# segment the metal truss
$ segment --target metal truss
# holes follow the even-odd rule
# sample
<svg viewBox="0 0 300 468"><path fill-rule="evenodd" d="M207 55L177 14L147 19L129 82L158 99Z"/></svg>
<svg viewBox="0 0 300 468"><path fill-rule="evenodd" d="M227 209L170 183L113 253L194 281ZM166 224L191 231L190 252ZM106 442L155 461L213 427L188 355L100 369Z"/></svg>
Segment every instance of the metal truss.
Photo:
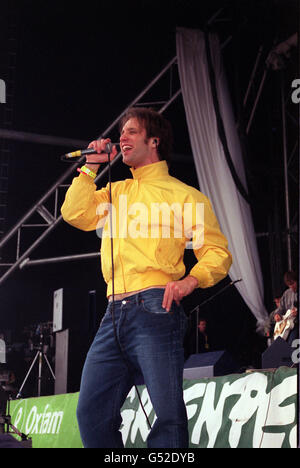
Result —
<svg viewBox="0 0 300 468"><path fill-rule="evenodd" d="M0 267L0 285L4 283L16 270L35 265L45 264L92 258L99 256L99 252L33 260L29 257L34 251L50 234L62 220L58 207L59 193L69 187L68 180L85 158L83 157L75 163L70 165L68 169L52 186L3 237L0 241L0 253L5 245L10 241L14 241L16 246L14 259L5 263L1 260ZM115 130L123 114L132 106L153 106L162 114L181 94L181 90L176 55L101 134L101 137L105 137ZM285 183L285 200L286 224L283 230L287 246L287 262L289 269L292 264L292 243L297 241L296 235L297 213L295 207L291 208L290 193L290 186L293 181L297 147L297 140L291 151L289 147L291 136L286 134L286 119L292 118L291 112L286 108L290 101L287 97L284 85L282 85L281 97L282 128L284 177ZM246 126L246 134L248 135L255 117L257 106L262 93L267 74L270 73L270 67L266 66L265 57L262 65L263 52L260 47L254 66L244 100L244 117L248 115ZM71 148L86 147L88 142L86 141L14 131L0 128L0 138L7 140L16 140ZM30 227L34 238L31 245L23 252L21 246L22 232ZM161 99L153 99L157 90L155 86L168 83L164 92L168 96ZM108 171L107 165L98 175L94 182L99 181ZM54 198L54 209L50 210L46 207L46 202ZM252 104L250 100L250 93L258 80ZM111 164L115 165L121 158L120 152ZM272 237L269 233L258 233L256 237L265 236ZM38 216L41 222L32 222L32 218ZM222 46L222 48L226 46L229 39ZM34 228L39 233L33 232ZM251 108L247 112L247 106ZM161 93L161 86L158 92Z"/></svg>
<svg viewBox="0 0 300 468"><path fill-rule="evenodd" d="M0 261L3 247L10 241L16 241L16 256L11 262L0 263L0 286L16 271L30 265L62 262L98 256L99 253L76 255L36 260L31 260L30 255L56 227L62 220L58 206L59 191L68 187L67 180L75 171L85 158L83 157L70 167L16 224L9 231L0 241ZM112 123L101 133L101 137L106 137L116 128L122 115L132 106L154 107L162 114L181 94L181 89L177 64L177 56L174 56L169 62ZM15 131L0 128L0 139L24 141L51 145L82 148L86 146L87 142L75 140ZM29 248L21 253L21 235L24 229L29 228L44 228L43 233L36 236ZM226 17L226 8L221 7L208 21L206 25L210 26L216 21L225 21L221 17L224 12ZM155 87L165 81L164 99L154 99L155 93ZM54 211L49 211L45 204L51 197L54 198ZM29 223L30 219L37 214L42 218L43 223ZM94 182L99 181L108 171L108 165L98 175ZM120 160L121 152L114 159L110 165L116 164ZM232 40L229 36L221 47L224 48ZM149 99L145 100L149 95Z"/></svg>
<svg viewBox="0 0 300 468"><path fill-rule="evenodd" d="M14 14L14 9L10 4L9 9L9 13L6 19L6 37L6 47L0 53L0 70L1 74L5 79L5 99L2 103L0 117L2 121L2 125L7 129L11 129L13 124L15 95L16 70L17 52L17 19ZM10 157L12 152L11 143L4 140L0 142L0 238L2 237L5 231L6 225L8 198L9 164Z"/></svg>
<svg viewBox="0 0 300 468"><path fill-rule="evenodd" d="M283 148L284 186L285 223L284 232L287 256L287 264L288 270L292 270L295 266L298 256L298 234L299 184L299 141L298 137L299 127L299 122L297 118L297 106L292 102L291 95L292 91L291 87L291 83L286 83L285 74L281 71L281 87L280 91L281 95L282 136Z"/></svg>
<svg viewBox="0 0 300 468"><path fill-rule="evenodd" d="M298 212L299 204L298 195L299 163L298 159L299 151L299 145L298 138L299 126L297 106L292 101L291 95L293 90L291 86L293 74L289 60L291 48L297 46L297 35L295 34L283 42L279 44L269 51L264 50L263 45L259 48L243 103L245 123L245 132L248 137L250 132L267 77L273 73L277 73L279 77L279 87L277 97L280 116L282 146L279 150L282 155L282 177L284 192L280 194L281 200L274 200L276 207L272 218L269 222L269 229L267 233L258 233L257 237L269 236L270 266L274 293L280 287L283 271L297 268L298 250ZM279 201L284 208L284 218L280 217ZM249 98L252 91L252 100Z"/></svg>
<svg viewBox="0 0 300 468"><path fill-rule="evenodd" d="M70 165L68 169L52 186L22 217L0 240L0 252L9 241L14 241L16 246L15 251L15 256L13 260L5 263L0 262L0 286L18 269L35 264L42 264L87 258L98 256L100 253L96 253L59 257L50 259L30 260L30 256L33 252L50 234L58 225L62 221L62 217L59 213L58 203L60 190L64 190L70 186L66 182L86 157L82 157L75 163ZM158 108L158 112L163 113L176 99L181 93L178 75L177 60L176 55L123 111L101 134L101 137L106 137L116 128L122 116L131 106L150 106ZM86 141L68 139L22 132L11 131L7 129L0 129L0 138L44 144L71 147L78 147L80 148L88 146ZM31 245L23 252L21 246L22 232L30 227L34 238ZM155 86L167 78L167 90L165 90L167 95L164 99L154 100ZM98 182L108 171L108 164L98 175L94 182ZM46 206L46 202L54 200L54 209L50 211ZM111 165L117 164L121 157L120 152L112 162ZM40 222L30 222L38 215ZM142 100L149 96L151 92L149 101ZM39 232L43 229L42 233Z"/></svg>

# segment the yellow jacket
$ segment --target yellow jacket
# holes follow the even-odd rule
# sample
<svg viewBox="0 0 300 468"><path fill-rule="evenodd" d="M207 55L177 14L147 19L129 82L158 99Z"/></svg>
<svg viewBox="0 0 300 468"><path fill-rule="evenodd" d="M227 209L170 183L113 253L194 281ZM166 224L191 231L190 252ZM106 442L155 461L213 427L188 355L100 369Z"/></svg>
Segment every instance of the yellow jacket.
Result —
<svg viewBox="0 0 300 468"><path fill-rule="evenodd" d="M185 273L185 266L183 260L185 249L191 245L187 243L192 239L194 252L198 261L188 274L197 278L200 288L211 287L226 276L232 263L232 257L227 248L227 241L221 231L208 199L200 192L169 175L166 161L159 162L131 170L134 178L112 183L112 205L109 204L109 186L98 190L92 178L84 173L75 178L67 192L65 200L61 210L64 220L73 226L85 231L97 230L98 235L102 237L101 254L101 263L103 276L107 284L107 296L112 295L112 273L110 228L112 224L115 294L125 293L150 287L166 285L170 281L181 279ZM110 208L112 215L112 221L107 215Z"/></svg>

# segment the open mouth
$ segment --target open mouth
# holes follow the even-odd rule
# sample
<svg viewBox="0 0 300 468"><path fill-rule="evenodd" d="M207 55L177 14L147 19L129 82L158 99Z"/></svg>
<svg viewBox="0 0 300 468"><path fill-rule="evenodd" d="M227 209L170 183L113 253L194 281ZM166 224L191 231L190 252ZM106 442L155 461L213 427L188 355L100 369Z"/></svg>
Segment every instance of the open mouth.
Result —
<svg viewBox="0 0 300 468"><path fill-rule="evenodd" d="M132 149L132 146L128 145L123 145L122 148L123 153L126 153Z"/></svg>

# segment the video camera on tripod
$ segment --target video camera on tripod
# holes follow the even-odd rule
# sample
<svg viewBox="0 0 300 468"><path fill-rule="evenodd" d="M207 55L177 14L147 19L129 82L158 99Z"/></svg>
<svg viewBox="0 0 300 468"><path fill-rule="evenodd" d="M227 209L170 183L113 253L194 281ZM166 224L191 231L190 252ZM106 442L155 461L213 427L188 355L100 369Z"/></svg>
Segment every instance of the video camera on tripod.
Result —
<svg viewBox="0 0 300 468"><path fill-rule="evenodd" d="M30 367L20 388L17 394L16 398L22 398L22 391L33 369L36 362L38 363L38 375L37 379L38 383L38 388L37 397L41 396L42 376L42 372L43 360L45 362L52 378L55 382L55 375L53 371L50 363L47 356L50 347L53 347L53 325L51 321L46 323L41 323L35 328L35 332L31 336L31 351L36 350L36 353L34 357Z"/></svg>

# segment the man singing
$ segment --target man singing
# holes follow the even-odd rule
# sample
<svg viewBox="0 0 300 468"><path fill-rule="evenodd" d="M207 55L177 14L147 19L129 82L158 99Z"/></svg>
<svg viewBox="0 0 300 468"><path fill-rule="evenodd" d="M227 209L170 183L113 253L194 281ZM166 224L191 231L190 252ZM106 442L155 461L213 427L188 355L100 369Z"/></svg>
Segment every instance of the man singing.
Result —
<svg viewBox="0 0 300 468"><path fill-rule="evenodd" d="M147 439L148 448L187 448L189 443L187 418L182 389L184 360L183 343L186 320L180 301L197 288L206 288L214 285L227 275L232 262L231 255L227 248L227 240L221 232L209 201L202 193L169 175L167 162L171 159L172 131L169 122L157 112L144 108L131 108L120 120L120 145L124 163L130 167L132 178L111 183L111 204L109 185L98 191L94 181L101 163L107 162L108 157L103 152L109 139L94 140L89 146L95 149L95 154L88 155L80 175L74 179L67 193L62 209L63 219L77 228L87 231L102 229L101 262L103 276L107 284L108 306L99 329L88 353L83 371L77 413L80 432L84 446L92 448L121 448L123 444L120 427L122 421L120 411L137 375L142 373L156 416ZM185 276L184 252L190 240L198 263ZM116 158L117 151L114 145L110 159ZM113 243L113 256L111 250L111 236Z"/></svg>

